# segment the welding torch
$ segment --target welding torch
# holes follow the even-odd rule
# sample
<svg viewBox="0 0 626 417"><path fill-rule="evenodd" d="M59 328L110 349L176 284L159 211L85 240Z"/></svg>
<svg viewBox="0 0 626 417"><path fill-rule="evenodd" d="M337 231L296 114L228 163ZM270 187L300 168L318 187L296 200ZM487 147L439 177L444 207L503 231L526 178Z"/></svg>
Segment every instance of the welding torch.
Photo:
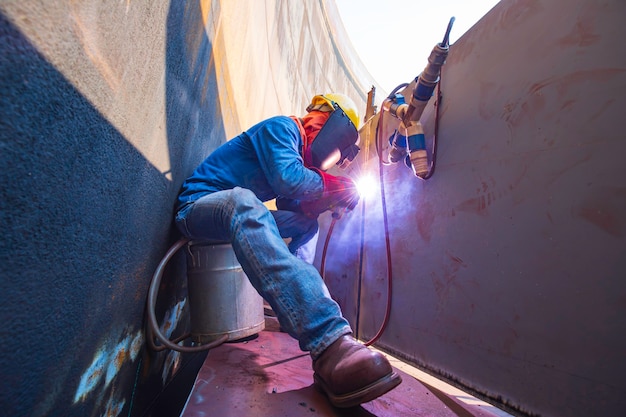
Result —
<svg viewBox="0 0 626 417"><path fill-rule="evenodd" d="M383 110L387 111L400 120L400 125L390 140L391 148L389 154L389 162L396 163L404 159L406 165L411 168L416 177L424 178L429 172L428 155L426 151L425 138L420 122L420 118L440 79L441 69L445 62L449 51L449 35L455 19L453 16L449 22L442 42L435 45L428 59L428 63L424 70L416 79L415 86L407 104L403 95L393 93L382 102Z"/></svg>

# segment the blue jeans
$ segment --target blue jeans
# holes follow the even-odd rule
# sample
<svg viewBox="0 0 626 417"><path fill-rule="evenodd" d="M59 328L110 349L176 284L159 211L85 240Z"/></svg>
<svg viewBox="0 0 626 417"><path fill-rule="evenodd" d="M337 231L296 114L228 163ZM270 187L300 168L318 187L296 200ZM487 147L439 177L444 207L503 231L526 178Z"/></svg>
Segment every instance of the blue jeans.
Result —
<svg viewBox="0 0 626 417"><path fill-rule="evenodd" d="M280 227L272 214L250 190L237 187L230 190L218 192L204 196L180 210L176 217L176 225L184 235L193 239L216 240L230 242L241 265L252 285L274 310L281 326L288 334L298 340L301 350L310 352L313 359L317 358L327 347L341 336L352 332L348 322L342 315L338 304L330 298L327 288L315 267L295 257L281 237ZM296 219L293 215L278 215L277 220L287 220L282 231L283 237L298 231ZM301 235L294 238L305 242L306 238ZM299 230L310 229L310 225Z"/></svg>

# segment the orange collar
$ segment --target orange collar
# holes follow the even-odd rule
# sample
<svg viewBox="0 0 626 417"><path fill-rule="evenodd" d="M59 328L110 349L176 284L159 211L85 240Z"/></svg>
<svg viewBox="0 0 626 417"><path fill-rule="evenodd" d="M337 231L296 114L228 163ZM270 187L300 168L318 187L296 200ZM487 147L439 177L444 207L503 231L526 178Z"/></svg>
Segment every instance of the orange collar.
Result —
<svg viewBox="0 0 626 417"><path fill-rule="evenodd" d="M311 146L317 135L329 117L331 113L314 110L308 113L301 119L294 116L289 116L297 125L301 135L303 143L302 155L305 163L305 166L312 167Z"/></svg>

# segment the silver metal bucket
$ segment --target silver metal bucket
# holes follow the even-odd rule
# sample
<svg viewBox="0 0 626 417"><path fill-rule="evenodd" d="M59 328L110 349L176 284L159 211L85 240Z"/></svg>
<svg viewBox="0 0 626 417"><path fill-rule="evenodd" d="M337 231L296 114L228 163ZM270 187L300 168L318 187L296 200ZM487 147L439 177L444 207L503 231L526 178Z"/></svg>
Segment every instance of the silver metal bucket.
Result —
<svg viewBox="0 0 626 417"><path fill-rule="evenodd" d="M187 249L187 264L188 296L190 311L191 338L197 343L206 343L215 340L224 335L228 335L228 341L236 340L251 336L263 330L265 326L264 318L263 299L252 286L238 261L230 244L222 243L198 242L189 242Z"/></svg>

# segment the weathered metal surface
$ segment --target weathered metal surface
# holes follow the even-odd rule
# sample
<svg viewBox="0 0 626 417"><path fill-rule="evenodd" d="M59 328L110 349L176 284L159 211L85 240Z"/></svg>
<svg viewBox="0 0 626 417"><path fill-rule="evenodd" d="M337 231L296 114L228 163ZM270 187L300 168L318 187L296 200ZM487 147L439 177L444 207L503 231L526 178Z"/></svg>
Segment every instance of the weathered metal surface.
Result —
<svg viewBox="0 0 626 417"><path fill-rule="evenodd" d="M299 349L297 342L286 334L279 332L276 319L268 319L267 329L259 334L259 338L243 343L225 344L211 351L199 373L193 389L181 417L219 416L274 417L326 416L429 417L468 417L473 416L496 417L487 410L456 402L440 392L432 390L408 374L396 369L404 379L400 386L374 401L348 409L339 409L331 406L326 397L313 386L313 375L310 356Z"/></svg>
<svg viewBox="0 0 626 417"><path fill-rule="evenodd" d="M625 34L626 3L619 1L527 1L502 1L453 46L443 70L437 169L431 180L419 181L402 165L384 168L394 283L390 323L380 343L416 363L519 411L544 416L622 415L626 409L626 360L626 303L626 174L623 112L626 107L626 55L615 49ZM387 272L380 200L366 203L363 223L359 209L337 223L326 263L328 281L354 323L359 312L361 336L373 337L384 316ZM428 139L432 141L435 112L431 102L422 119ZM376 159L353 171L379 173ZM361 305L357 311L356 293L359 270L362 277ZM363 258L357 247L362 235L364 243Z"/></svg>

